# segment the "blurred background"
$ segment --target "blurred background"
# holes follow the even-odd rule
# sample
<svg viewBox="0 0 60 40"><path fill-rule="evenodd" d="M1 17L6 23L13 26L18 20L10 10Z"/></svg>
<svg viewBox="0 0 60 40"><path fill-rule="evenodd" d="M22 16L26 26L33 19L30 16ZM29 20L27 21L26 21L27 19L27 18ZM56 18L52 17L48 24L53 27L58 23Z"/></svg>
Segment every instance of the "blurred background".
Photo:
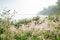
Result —
<svg viewBox="0 0 60 40"><path fill-rule="evenodd" d="M15 15L14 19L18 20L19 19L27 18L31 18L37 15L40 15L40 17L44 17L48 15L41 15L39 14L43 14L39 12L43 10L46 8L46 9L50 7L48 6L57 5L57 3L56 5L57 0L0 0L0 11L5 10L3 9L8 10L6 9L12 10L16 10L17 14Z"/></svg>

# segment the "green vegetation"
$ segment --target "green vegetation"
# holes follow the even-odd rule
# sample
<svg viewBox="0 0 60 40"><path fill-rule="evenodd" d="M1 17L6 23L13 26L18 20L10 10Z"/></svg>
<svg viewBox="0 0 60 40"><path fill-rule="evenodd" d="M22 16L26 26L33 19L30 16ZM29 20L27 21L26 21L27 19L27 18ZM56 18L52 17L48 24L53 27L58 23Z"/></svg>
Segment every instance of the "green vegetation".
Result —
<svg viewBox="0 0 60 40"><path fill-rule="evenodd" d="M5 32L4 28L0 28L0 34L3 34Z"/></svg>
<svg viewBox="0 0 60 40"><path fill-rule="evenodd" d="M32 36L32 33L30 32L26 32L23 34L15 34L14 38L17 40L28 40L28 38Z"/></svg>
<svg viewBox="0 0 60 40"><path fill-rule="evenodd" d="M26 31L25 30L21 28L24 25L24 26L29 25L30 26L29 23L32 23L33 21L35 21L37 25L39 22L37 22L41 20L39 16L36 17L33 17L32 19L23 19L23 20L18 20L18 21L11 21L12 20L12 18L9 18L9 16L7 15L9 12L6 12L7 14L3 14L3 16L0 18L0 40L60 40L60 32L59 31L60 30L60 24L59 23L60 23L60 16L59 15L49 16L46 18L46 20L44 20L44 21L49 20L47 21L48 22L48 24L50 27L53 27L53 29L56 29L53 31L48 30L48 31L44 31L44 30L41 31L41 30L38 30L38 31L35 29L34 28L31 28L31 30L27 29ZM14 27L15 29L14 30L16 29L16 31L13 31L11 27ZM28 28L27 26L26 28ZM44 23L44 22L41 22ZM19 27L20 27L20 30ZM54 24L54 23L56 23ZM10 14L9 14L10 15ZM6 16L5 15L6 15ZM56 19L57 18L57 19ZM43 21L43 20L42 20ZM12 25L13 25L13 26ZM36 25L35 25L36 26ZM10 29L11 28L11 29ZM39 33L38 33L39 32Z"/></svg>
<svg viewBox="0 0 60 40"><path fill-rule="evenodd" d="M13 21L12 19L13 19L12 17L14 16L15 13L17 12L15 10L12 13L10 13L10 10L5 10L3 12L0 13L0 16L2 16L0 17L0 40L60 40L60 15L59 12L58 13L56 12L57 14L56 15L49 15L46 19L41 21L40 17L39 16L33 17L32 19L28 19L26 18L26 19L22 19L22 20L21 19L17 21ZM55 11L59 9L56 8L56 6L50 8L49 10L52 10L53 9L53 10L55 10ZM39 24L40 20L42 24ZM59 5L59 1L58 1L58 5ZM36 25L36 24L39 24L39 25ZM45 28L43 28L43 25ZM40 27L41 27L41 30L40 30ZM28 25L29 27L26 26ZM53 14L54 12L52 12ZM60 8L60 7L59 7ZM52 8L52 9L51 8ZM55 8L55 9L54 8ZM49 12L49 11L48 11ZM51 12L51 11L50 11ZM35 24L35 25L34 24ZM41 27L42 26L42 27ZM45 28L46 28L46 29Z"/></svg>

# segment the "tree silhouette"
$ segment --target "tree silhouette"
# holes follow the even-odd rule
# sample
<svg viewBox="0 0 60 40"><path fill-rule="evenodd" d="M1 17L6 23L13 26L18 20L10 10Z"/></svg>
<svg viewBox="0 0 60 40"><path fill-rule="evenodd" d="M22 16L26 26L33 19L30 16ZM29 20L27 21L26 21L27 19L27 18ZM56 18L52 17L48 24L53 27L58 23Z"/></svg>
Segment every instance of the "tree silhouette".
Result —
<svg viewBox="0 0 60 40"><path fill-rule="evenodd" d="M60 14L60 0L57 0L57 5L49 6L49 7L44 9L40 12L37 14L48 15Z"/></svg>

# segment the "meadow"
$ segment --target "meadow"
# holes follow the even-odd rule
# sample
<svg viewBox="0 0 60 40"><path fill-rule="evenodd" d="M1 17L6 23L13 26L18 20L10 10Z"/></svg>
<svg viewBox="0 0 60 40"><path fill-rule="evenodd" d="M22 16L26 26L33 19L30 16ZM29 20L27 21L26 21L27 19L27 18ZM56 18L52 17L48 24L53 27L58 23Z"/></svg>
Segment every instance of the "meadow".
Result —
<svg viewBox="0 0 60 40"><path fill-rule="evenodd" d="M14 15L15 14L15 10L14 13L11 15L10 13L9 14L10 10L7 11L3 11L0 15L1 15L0 22L0 40L60 40L60 14L58 14L51 16L53 15L46 17L44 18L46 19L41 20L39 16L34 17L31 19L26 19L28 18L16 21L13 21L12 18L13 16L12 15Z"/></svg>

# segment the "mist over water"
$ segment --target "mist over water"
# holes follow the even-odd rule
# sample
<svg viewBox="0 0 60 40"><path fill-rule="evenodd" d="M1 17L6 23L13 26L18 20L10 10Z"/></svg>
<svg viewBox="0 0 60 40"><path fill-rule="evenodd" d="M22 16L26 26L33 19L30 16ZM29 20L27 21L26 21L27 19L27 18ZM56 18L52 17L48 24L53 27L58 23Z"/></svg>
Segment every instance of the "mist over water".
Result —
<svg viewBox="0 0 60 40"><path fill-rule="evenodd" d="M44 19L44 18L48 16L46 15L17 15L19 16L15 16L14 19L15 20L23 19L27 18L28 19L32 19L34 17L38 16L42 19Z"/></svg>
<svg viewBox="0 0 60 40"><path fill-rule="evenodd" d="M32 18L36 16L41 16L39 17L43 18L47 15L37 15L38 13L39 12L45 8L49 8L47 7L50 6L55 5L57 0L0 0L0 10L7 9L5 8L13 10L17 10L18 12L13 19L17 19L15 20L27 18Z"/></svg>

